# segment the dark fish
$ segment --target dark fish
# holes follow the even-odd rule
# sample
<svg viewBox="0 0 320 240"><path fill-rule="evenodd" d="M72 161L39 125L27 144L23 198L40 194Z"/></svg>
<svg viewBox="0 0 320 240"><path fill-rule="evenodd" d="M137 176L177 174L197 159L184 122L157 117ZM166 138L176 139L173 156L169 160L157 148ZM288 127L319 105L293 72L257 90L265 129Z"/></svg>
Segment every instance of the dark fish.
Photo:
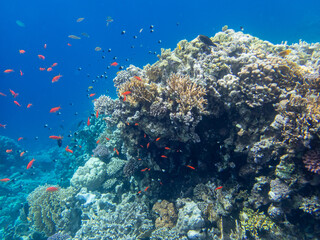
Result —
<svg viewBox="0 0 320 240"><path fill-rule="evenodd" d="M243 31L244 31L244 27L240 26L240 30Z"/></svg>
<svg viewBox="0 0 320 240"><path fill-rule="evenodd" d="M62 139L58 139L57 142L58 146L61 147L62 145Z"/></svg>
<svg viewBox="0 0 320 240"><path fill-rule="evenodd" d="M217 47L217 46L216 44L212 42L210 38L204 35L199 35L199 40L205 44L210 46Z"/></svg>

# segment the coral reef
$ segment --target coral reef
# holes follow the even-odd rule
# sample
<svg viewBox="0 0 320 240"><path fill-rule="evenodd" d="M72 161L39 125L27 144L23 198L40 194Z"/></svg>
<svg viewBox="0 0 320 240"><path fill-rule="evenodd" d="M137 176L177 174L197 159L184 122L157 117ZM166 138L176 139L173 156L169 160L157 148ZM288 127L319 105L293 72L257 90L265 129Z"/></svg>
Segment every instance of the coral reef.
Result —
<svg viewBox="0 0 320 240"><path fill-rule="evenodd" d="M51 220L51 224L38 226L49 234L59 231L72 235L72 239L267 239L310 239L319 236L319 189L320 99L319 95L320 87L320 43L310 44L302 41L291 45L284 43L276 45L249 35L224 27L223 31L210 38L214 44L205 44L199 37L191 41L181 40L175 49L162 49L158 61L141 69L132 65L125 70L119 72L113 81L118 93L118 100L102 95L94 104L95 110L99 112L99 118L90 118L92 125L82 127L77 133L75 147L79 144L84 146L75 158L87 162L72 175L71 184L80 191L72 196L81 214L81 228L75 233L60 226L60 220ZM63 204L53 211L59 213L70 208ZM94 158L89 158L94 148Z"/></svg>

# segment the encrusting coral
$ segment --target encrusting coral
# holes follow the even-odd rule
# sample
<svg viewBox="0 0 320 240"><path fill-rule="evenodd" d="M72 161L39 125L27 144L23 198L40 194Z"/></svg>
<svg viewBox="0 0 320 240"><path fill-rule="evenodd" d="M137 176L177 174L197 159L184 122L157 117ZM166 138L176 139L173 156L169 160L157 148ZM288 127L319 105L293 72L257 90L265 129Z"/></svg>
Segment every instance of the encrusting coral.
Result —
<svg viewBox="0 0 320 240"><path fill-rule="evenodd" d="M171 228L175 226L177 219L177 214L173 203L169 203L168 201L164 200L160 201L162 202L156 202L153 207L152 210L158 214L160 216L156 219L155 224L156 228L163 228L161 227Z"/></svg>

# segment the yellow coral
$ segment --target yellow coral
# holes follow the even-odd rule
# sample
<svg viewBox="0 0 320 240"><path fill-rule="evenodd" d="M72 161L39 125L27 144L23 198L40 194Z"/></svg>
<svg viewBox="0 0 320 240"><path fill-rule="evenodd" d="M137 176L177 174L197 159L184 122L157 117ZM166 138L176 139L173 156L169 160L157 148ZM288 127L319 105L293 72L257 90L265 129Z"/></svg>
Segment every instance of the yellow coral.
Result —
<svg viewBox="0 0 320 240"><path fill-rule="evenodd" d="M158 94L158 88L156 84L154 83L148 84L148 82L144 80L139 80L135 78L132 78L131 80L124 83L120 85L117 91L118 91L118 97L122 96L123 93L128 91L132 93L126 95L126 101L128 101L131 105L136 106L140 103L144 104L148 103L152 103Z"/></svg>
<svg viewBox="0 0 320 240"><path fill-rule="evenodd" d="M189 77L176 74L172 74L167 82L168 88L169 98L177 103L178 103L180 111L185 114L195 108L201 113L206 114L205 106L207 105L207 101L204 97L207 92L205 88L191 81Z"/></svg>
<svg viewBox="0 0 320 240"><path fill-rule="evenodd" d="M173 203L171 203L165 200L160 201L162 202L156 202L153 207L152 210L156 212L156 213L160 215L156 220L155 223L156 228L160 228L164 227L171 228L175 226L176 224L177 218L177 214L174 206Z"/></svg>
<svg viewBox="0 0 320 240"><path fill-rule="evenodd" d="M241 227L246 231L247 231L257 239L261 239L259 237L259 233L262 231L276 230L278 228L277 227L273 221L262 212L256 211L255 213L253 209L248 208L244 208L240 213L240 217Z"/></svg>

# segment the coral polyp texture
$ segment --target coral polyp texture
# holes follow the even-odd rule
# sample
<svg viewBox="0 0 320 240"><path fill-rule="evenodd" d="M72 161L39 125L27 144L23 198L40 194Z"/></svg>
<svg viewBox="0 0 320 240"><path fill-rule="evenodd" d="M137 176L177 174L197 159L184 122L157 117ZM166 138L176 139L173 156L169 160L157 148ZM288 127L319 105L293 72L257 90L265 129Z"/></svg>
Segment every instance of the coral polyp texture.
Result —
<svg viewBox="0 0 320 240"><path fill-rule="evenodd" d="M306 168L311 172L315 173L320 174L320 150L309 150L303 157L303 161L305 165Z"/></svg>
<svg viewBox="0 0 320 240"><path fill-rule="evenodd" d="M91 125L83 127L75 139L84 146L82 158L87 162L78 168L71 179L71 184L80 193L71 195L76 203L72 205L65 204L64 199L55 197L63 192L46 193L42 186L28 197L31 211L30 217L35 228L48 234L58 233L71 235L71 239L299 239L315 239L320 236L319 219L319 190L320 156L319 152L320 136L320 102L319 95L320 43L310 44L302 41L291 45L285 43L275 44L224 27L223 31L203 42L204 37L180 41L175 49L162 49L158 61L141 68L131 65L117 74L113 81L118 93L117 99L102 95L94 103L95 111L99 111L99 118L91 121ZM76 217L80 225L74 230L60 225L61 215L67 209L77 213ZM55 214L47 216L44 209L49 209ZM94 157L89 157L94 149Z"/></svg>

